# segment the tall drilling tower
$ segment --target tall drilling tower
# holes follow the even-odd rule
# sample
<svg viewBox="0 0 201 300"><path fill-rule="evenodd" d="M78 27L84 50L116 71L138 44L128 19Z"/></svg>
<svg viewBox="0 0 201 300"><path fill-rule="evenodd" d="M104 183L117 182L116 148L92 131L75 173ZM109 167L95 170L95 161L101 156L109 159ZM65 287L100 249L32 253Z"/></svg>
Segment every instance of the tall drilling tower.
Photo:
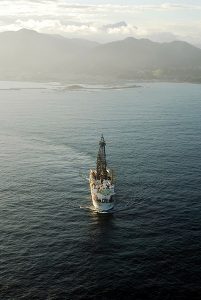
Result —
<svg viewBox="0 0 201 300"><path fill-rule="evenodd" d="M108 175L107 174L107 166L106 157L105 146L106 144L103 136L102 134L99 144L99 149L97 157L97 178L98 180L102 180L107 179Z"/></svg>

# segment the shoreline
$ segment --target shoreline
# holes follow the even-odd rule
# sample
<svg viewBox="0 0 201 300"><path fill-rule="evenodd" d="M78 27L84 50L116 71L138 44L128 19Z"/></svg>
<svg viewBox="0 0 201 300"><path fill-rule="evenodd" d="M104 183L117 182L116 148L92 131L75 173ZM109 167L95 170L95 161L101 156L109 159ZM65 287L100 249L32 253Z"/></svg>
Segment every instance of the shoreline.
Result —
<svg viewBox="0 0 201 300"><path fill-rule="evenodd" d="M200 85L201 83L196 82L176 81L170 81L146 80L142 80L134 82L133 80L121 80L105 82L101 81L93 81L95 82L87 81L82 81L84 82L79 81L75 82L75 81L45 81L11 80L0 80L0 92L6 91L35 90L52 90L64 92L77 92L86 91L91 92L108 90L106 91L114 91L141 88L145 87L149 84L179 84L186 85L191 84L195 85Z"/></svg>
<svg viewBox="0 0 201 300"><path fill-rule="evenodd" d="M65 80L64 79L58 80L44 79L0 79L0 82L19 82L19 83L23 82L30 83L53 84L58 85L56 84L65 85L93 85L118 85L123 84L122 88L123 88L125 84L129 84L129 83L134 86L139 84L140 83L180 83L197 84L201 84L201 81L194 81L174 80L152 80L134 79L130 79L102 80L82 79L78 78L77 80L71 79L70 78Z"/></svg>

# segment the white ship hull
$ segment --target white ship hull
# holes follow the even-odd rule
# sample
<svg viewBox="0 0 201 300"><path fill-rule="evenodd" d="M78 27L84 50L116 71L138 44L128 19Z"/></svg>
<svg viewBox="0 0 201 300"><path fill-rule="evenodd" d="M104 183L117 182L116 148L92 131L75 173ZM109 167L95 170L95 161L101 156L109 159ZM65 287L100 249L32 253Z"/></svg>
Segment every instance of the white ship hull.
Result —
<svg viewBox="0 0 201 300"><path fill-rule="evenodd" d="M106 213L112 211L112 210L114 207L114 202L112 203L100 203L96 200L93 200L93 195L92 197L92 201L93 205L95 208L97 212L102 213Z"/></svg>
<svg viewBox="0 0 201 300"><path fill-rule="evenodd" d="M96 180L95 176L96 172L95 170L91 170L90 173L90 179L89 177L90 184L91 194L93 206L94 206L97 212L102 213L107 213L111 212L114 207L114 186L111 181L112 180L104 180L101 182L100 180Z"/></svg>

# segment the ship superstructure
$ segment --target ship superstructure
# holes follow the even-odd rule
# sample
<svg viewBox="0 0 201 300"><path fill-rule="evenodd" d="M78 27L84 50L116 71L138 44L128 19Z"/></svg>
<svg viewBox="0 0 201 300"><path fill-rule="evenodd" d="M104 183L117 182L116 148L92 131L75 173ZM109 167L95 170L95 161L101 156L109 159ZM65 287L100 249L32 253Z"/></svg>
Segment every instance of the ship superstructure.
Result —
<svg viewBox="0 0 201 300"><path fill-rule="evenodd" d="M90 171L89 181L90 185L91 195L93 204L97 212L104 213L110 212L114 207L114 180L113 172L107 168L106 155L105 148L106 144L103 136L102 134L99 144L99 149L97 157L97 162L96 169Z"/></svg>

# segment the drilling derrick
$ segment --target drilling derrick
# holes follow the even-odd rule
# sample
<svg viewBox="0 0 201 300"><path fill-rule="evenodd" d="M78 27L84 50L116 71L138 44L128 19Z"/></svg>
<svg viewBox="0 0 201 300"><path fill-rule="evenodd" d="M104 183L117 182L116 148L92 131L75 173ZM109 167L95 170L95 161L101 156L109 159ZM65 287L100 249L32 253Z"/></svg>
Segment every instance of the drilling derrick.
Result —
<svg viewBox="0 0 201 300"><path fill-rule="evenodd" d="M103 135L102 135L99 143L99 147L97 156L97 160L96 169L91 169L89 175L89 181L91 193L92 201L95 210L100 213L106 213L113 212L114 205L115 201L114 196L115 195L113 179L113 174L108 168L107 170L106 154L105 150L106 144Z"/></svg>
<svg viewBox="0 0 201 300"><path fill-rule="evenodd" d="M108 178L107 171L106 155L105 148L106 143L105 142L103 135L102 134L99 144L99 149L97 157L97 179L102 181L103 180Z"/></svg>

